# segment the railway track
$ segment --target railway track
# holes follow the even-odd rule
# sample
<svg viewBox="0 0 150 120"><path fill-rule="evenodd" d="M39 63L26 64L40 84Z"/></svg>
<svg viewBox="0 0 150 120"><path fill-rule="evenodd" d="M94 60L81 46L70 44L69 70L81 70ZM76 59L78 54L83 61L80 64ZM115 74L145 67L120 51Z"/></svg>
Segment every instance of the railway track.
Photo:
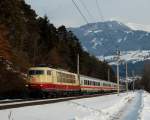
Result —
<svg viewBox="0 0 150 120"><path fill-rule="evenodd" d="M9 109L22 107L29 106L41 105L45 104L49 104L53 103L62 102L70 100L80 99L85 98L96 97L98 96L109 95L113 93L106 93L108 94L103 94L87 95L78 96L68 97L61 98L49 99L25 99L10 101L1 101L0 104L0 110Z"/></svg>

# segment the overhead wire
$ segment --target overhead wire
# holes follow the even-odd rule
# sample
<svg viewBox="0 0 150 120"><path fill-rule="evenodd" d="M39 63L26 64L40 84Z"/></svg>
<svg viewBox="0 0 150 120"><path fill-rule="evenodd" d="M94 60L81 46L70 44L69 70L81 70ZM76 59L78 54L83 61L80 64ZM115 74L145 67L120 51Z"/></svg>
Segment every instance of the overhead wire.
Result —
<svg viewBox="0 0 150 120"><path fill-rule="evenodd" d="M76 0L72 0L73 3L76 8L84 20L87 24L87 25L91 27L87 19L80 9L78 5L75 1ZM95 33L93 29L91 29L91 30L98 39L99 39L99 38L98 34ZM86 7L86 6L85 5L85 7ZM87 8L87 10L88 10L88 9ZM89 11L89 13L90 13L90 12Z"/></svg>
<svg viewBox="0 0 150 120"><path fill-rule="evenodd" d="M94 17L93 16L88 9L83 0L80 0L80 4L81 3L83 7L86 11L90 17L90 18L94 20Z"/></svg>
<svg viewBox="0 0 150 120"><path fill-rule="evenodd" d="M87 19L82 12L77 4L74 0L72 0L73 3L76 8L86 23L89 24L88 20Z"/></svg>
<svg viewBox="0 0 150 120"><path fill-rule="evenodd" d="M89 22L84 14L83 14L78 5L76 1L75 3L75 0L72 0L73 3L76 8L81 16L83 18L87 25L91 27L89 23ZM98 0L96 0L97 8L98 11L101 19L104 21L104 17L101 11L100 6ZM81 3L82 5L89 15L91 15L91 14L86 6L83 1L81 2L81 0L80 1ZM91 30L98 39L100 39L100 38L99 34L95 33L95 32L92 28ZM109 52L111 47L108 47L106 52L105 53L105 54ZM107 33L109 37L112 36L108 33ZM101 44L104 46L104 43ZM111 45L112 47L113 42Z"/></svg>
<svg viewBox="0 0 150 120"><path fill-rule="evenodd" d="M98 1L99 0L96 0L96 4L99 15L101 20L104 21L104 17L102 12L101 7Z"/></svg>

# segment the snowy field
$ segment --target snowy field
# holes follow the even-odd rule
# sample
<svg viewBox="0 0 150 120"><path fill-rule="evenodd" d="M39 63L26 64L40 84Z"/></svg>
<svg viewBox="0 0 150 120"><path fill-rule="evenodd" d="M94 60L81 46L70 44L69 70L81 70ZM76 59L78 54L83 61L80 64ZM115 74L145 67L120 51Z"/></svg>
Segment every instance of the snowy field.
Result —
<svg viewBox="0 0 150 120"><path fill-rule="evenodd" d="M146 92L142 95L143 101L141 108L142 106L142 110L140 111L141 113L141 120L150 120L150 94Z"/></svg>
<svg viewBox="0 0 150 120"><path fill-rule="evenodd" d="M132 62L133 64L137 62L148 60L150 60L150 50L137 50L133 51L122 51L121 54L120 58L122 62L125 61ZM98 56L99 59L103 61L104 59L111 65L116 65L117 64L116 61L116 55L111 55L109 56L104 56L106 57L102 56Z"/></svg>
<svg viewBox="0 0 150 120"><path fill-rule="evenodd" d="M81 99L77 100L70 100L70 101L51 104L41 105L28 107L18 108L6 110L1 110L0 113L0 120L150 120L150 94L146 92L142 91L137 91L135 92L123 93L119 96L115 95L110 95L98 97Z"/></svg>

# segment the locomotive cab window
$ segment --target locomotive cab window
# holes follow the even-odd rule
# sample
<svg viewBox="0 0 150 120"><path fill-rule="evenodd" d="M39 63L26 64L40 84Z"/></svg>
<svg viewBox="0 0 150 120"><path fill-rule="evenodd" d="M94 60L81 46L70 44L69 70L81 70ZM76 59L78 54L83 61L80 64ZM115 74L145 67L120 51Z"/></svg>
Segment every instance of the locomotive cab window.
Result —
<svg viewBox="0 0 150 120"><path fill-rule="evenodd" d="M29 73L29 75L43 75L44 73L44 71L42 70L30 70Z"/></svg>
<svg viewBox="0 0 150 120"><path fill-rule="evenodd" d="M51 75L51 71L49 69L47 72L47 75Z"/></svg>

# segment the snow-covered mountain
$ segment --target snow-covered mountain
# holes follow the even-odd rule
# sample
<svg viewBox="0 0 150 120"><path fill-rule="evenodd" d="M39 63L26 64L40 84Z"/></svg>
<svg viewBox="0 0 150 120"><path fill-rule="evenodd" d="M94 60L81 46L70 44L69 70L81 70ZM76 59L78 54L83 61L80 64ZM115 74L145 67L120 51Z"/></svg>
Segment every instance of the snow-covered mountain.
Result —
<svg viewBox="0 0 150 120"><path fill-rule="evenodd" d="M115 21L106 21L108 22L103 22L93 23L79 27L80 28L70 28L70 29L80 40L82 44L84 49L97 56L102 56L100 55L106 56L114 54L118 46L122 51L128 51L145 50L149 50L150 48L150 32L148 32L140 30L134 30L127 26L119 22Z"/></svg>
<svg viewBox="0 0 150 120"><path fill-rule="evenodd" d="M127 61L133 64L150 59L150 30L149 26L147 26L136 24L131 23L125 24L122 23L117 21L106 21L104 22L100 22L87 24L79 27L77 28L69 28L79 39L82 45L85 50L101 59L105 59L106 60L111 64L115 64L114 60L115 52L116 54L116 49L119 48L122 52L122 58Z"/></svg>

